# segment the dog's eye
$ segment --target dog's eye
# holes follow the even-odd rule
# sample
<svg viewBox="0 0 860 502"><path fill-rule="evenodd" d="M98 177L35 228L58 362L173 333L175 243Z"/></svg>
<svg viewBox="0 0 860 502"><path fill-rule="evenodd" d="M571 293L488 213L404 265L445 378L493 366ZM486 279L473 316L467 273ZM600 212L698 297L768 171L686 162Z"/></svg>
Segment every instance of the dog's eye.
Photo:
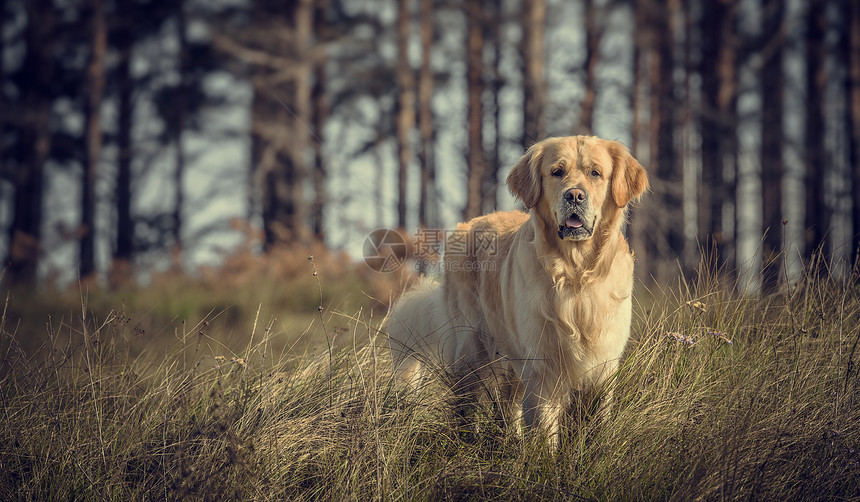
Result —
<svg viewBox="0 0 860 502"><path fill-rule="evenodd" d="M553 168L551 172L551 176L556 177L561 177L565 174L563 169L556 167L558 168Z"/></svg>
<svg viewBox="0 0 860 502"><path fill-rule="evenodd" d="M596 170L592 170L591 173L592 176L595 177L599 178L601 176L600 172Z"/></svg>

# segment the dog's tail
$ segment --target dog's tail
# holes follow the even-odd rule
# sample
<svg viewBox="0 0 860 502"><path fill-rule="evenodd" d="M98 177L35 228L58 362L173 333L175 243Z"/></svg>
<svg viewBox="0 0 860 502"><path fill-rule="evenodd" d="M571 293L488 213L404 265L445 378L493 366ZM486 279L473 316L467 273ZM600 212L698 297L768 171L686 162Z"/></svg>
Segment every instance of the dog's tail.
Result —
<svg viewBox="0 0 860 502"><path fill-rule="evenodd" d="M391 310L388 322L388 332L390 351L395 372L398 377L414 386L418 385L423 377L422 367L439 357L440 336L446 322L447 316L441 287L439 283L429 278L422 278L413 288L398 299Z"/></svg>

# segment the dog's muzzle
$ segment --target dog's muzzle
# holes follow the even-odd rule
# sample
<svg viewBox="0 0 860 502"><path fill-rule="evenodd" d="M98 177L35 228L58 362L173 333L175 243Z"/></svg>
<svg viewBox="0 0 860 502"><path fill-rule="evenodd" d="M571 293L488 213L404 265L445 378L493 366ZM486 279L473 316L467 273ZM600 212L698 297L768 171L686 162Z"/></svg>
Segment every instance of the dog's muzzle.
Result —
<svg viewBox="0 0 860 502"><path fill-rule="evenodd" d="M559 213L564 217L559 226L558 235L560 239L578 240L582 240L590 238L593 232L596 217L590 215L587 198L587 194L581 189L573 188L566 191L560 203Z"/></svg>
<svg viewBox="0 0 860 502"><path fill-rule="evenodd" d="M565 220L564 224L559 225L558 235L560 239L581 240L590 238L593 233L593 221L588 224L582 220L580 216L572 215Z"/></svg>

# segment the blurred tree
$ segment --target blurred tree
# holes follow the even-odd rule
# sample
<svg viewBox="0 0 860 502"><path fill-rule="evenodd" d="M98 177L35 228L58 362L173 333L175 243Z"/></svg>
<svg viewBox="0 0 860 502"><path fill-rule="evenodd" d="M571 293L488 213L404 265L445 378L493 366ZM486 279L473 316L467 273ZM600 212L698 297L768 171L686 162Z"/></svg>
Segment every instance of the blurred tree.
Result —
<svg viewBox="0 0 860 502"><path fill-rule="evenodd" d="M584 79L584 96L581 103L578 124L575 129L575 134L593 134L593 122L596 99L596 70L600 60L600 43L604 29L603 25L605 16L598 12L599 8L596 4L596 0L584 0L583 8L585 12L585 58L583 63Z"/></svg>
<svg viewBox="0 0 860 502"><path fill-rule="evenodd" d="M330 41L331 36L328 32L326 18L328 7L328 0L316 0L313 12L314 34L315 38L313 59L314 79L312 90L312 120L313 136L311 140L314 153L314 168L313 172L314 198L311 210L311 222L314 238L320 242L324 242L324 213L327 200L326 185L326 169L323 155L324 135L324 127L328 114L328 109L326 67L328 60L326 50Z"/></svg>
<svg viewBox="0 0 860 502"><path fill-rule="evenodd" d="M0 56L0 181L10 178L10 174L7 170L6 158L7 152L6 142L7 130L7 122L9 119L4 115L7 113L9 105L5 94L6 82L7 78L6 71L5 57ZM5 55L6 45L5 21L8 17L6 0L0 0L0 55Z"/></svg>
<svg viewBox="0 0 860 502"><path fill-rule="evenodd" d="M419 72L418 91L419 111L418 116L421 145L419 152L419 162L421 170L421 182L419 206L419 227L427 228L437 224L438 216L436 184L435 145L435 133L432 100L434 89L434 76L431 66L431 54L434 41L434 0L420 0L420 14L421 64Z"/></svg>
<svg viewBox="0 0 860 502"><path fill-rule="evenodd" d="M85 89L86 98L84 111L85 121L85 139L81 200L80 255L79 272L81 280L92 280L96 272L95 251L96 224L95 219L96 197L96 185L102 148L101 109L105 84L105 60L107 48L107 24L104 0L89 0L91 12L89 12L91 41L89 48L89 61L87 65Z"/></svg>
<svg viewBox="0 0 860 502"><path fill-rule="evenodd" d="M337 139L357 142L351 157L358 159L368 155L375 169L365 193L359 193L354 186L334 183L329 187L333 194L337 188L344 192L335 196L338 204L325 206L328 211L344 211L338 218L342 221L353 221L359 226L370 223L351 211L350 202L356 198L367 196L374 201L376 225L384 226L393 224L386 218L389 201L394 200L396 218L399 190L398 167L391 173L388 168L391 159L396 167L399 163L397 131L399 101L397 35L397 29L389 30L386 21L396 5L388 2L386 9L368 8L370 4L328 0L326 30L329 35L317 36L317 56L323 51L322 45L329 45L332 49L326 53L330 68L338 69L327 74L325 94L328 121L347 126L339 129L343 135ZM391 179L395 180L395 197L385 198ZM371 130L371 134L349 134L356 127ZM342 169L344 175L352 174L346 162ZM394 159L388 156L393 142ZM433 78L439 78L439 72L433 72ZM337 172L327 178L333 181Z"/></svg>
<svg viewBox="0 0 860 502"><path fill-rule="evenodd" d="M42 245L81 240L81 272L88 276L98 268L95 251L115 233L114 262L130 264L143 249L161 253L194 239L196 204L209 196L183 190L197 164L195 147L203 110L220 105L215 68L249 83L253 219L262 221L266 245L325 238L326 210L351 211L351 197L375 197L380 223L404 225L415 208L420 226L439 224L443 194L435 188L438 160L457 152L435 139L468 129L466 173L439 172L440 180L466 175L467 203L462 214L469 218L495 209L499 164L511 139L527 147L564 121L548 126L546 120L577 113L547 90L544 41L550 39L565 50L578 44L556 34L571 23L547 23L547 0L521 0L516 2L407 0L383 3L339 0L256 0L210 4L180 0L82 0L74 2L0 0L4 29L0 67L2 128L0 174L10 185L8 243L9 279L34 280ZM634 0L583 0L583 94L574 131L588 133L607 109L625 123L625 112L598 94L597 69L622 42L632 44L632 149L651 174L653 192L636 210L628 236L637 252L639 276L667 277L679 256L688 265L693 235L730 270L738 229L736 203L739 155L738 127L758 121L755 100L739 101L740 91L761 93L762 144L747 143L750 166L760 159L762 170L761 202L765 288L776 287L781 270L783 179L793 157L786 147L794 88L804 92L805 126L795 142L805 146L808 252L825 243L831 213L823 179L836 181L844 155L851 167L851 203L840 202L846 191L837 185L835 210L852 206L852 247L860 246L860 36L860 7L852 0L803 2L806 30L799 33L798 53L782 39L794 5L774 0ZM42 190L80 165L83 172L80 204L82 224L76 232L44 226L64 210L77 217L78 204L52 197L48 215ZM346 145L357 166L371 155L376 169L365 196L339 180L339 173L354 176L352 159L330 173L326 168L324 130L337 135L328 144ZM115 223L106 233L95 187L111 181L109 169L95 175L100 151L111 154L116 145ZM632 8L633 40L625 31L608 33L609 10ZM156 176L171 200L137 208ZM522 95L522 130L507 138L508 109ZM740 29L756 23L745 12L762 14L761 38L749 45ZM682 213L691 206L691 177L699 173L695 223ZM828 39L839 22L839 57L828 54ZM827 88L827 65L845 81ZM808 70L796 84L789 80L804 59ZM98 123L99 109L114 115L116 122ZM416 164L421 167L419 184L407 179ZM242 93L232 88L223 99L240 102ZM420 185L420 199L410 201L411 187ZM431 55L455 64L432 65ZM849 215L834 214L833 223L848 221ZM439 122L433 113L443 111L450 120ZM508 67L518 52L521 68ZM613 92L608 71L605 98ZM753 69L740 87L743 68ZM153 109L159 120L142 120ZM166 159L168 171L152 168Z"/></svg>
<svg viewBox="0 0 860 502"><path fill-rule="evenodd" d="M805 162L806 166L805 189L805 257L809 264L817 252L822 252L820 266L827 260L826 236L830 226L830 215L824 196L826 171L832 160L828 153L825 143L826 118L825 113L827 106L825 98L828 79L826 63L828 55L826 40L826 11L824 2L820 0L809 0L807 4L806 21L806 68L805 133Z"/></svg>
<svg viewBox="0 0 860 502"><path fill-rule="evenodd" d="M484 6L485 26L485 44L491 52L489 67L485 69L485 75L488 80L488 88L490 107L490 122L493 133L493 140L492 145L486 156L482 186L482 213L488 213L496 210L498 206L498 182L500 163L500 152L502 140L501 133L501 111L500 92L505 82L501 67L502 53L504 44L503 33L506 22L503 2L487 1Z"/></svg>
<svg viewBox="0 0 860 502"><path fill-rule="evenodd" d="M169 253L174 265L180 267L184 241L197 241L200 235L189 234L186 215L193 212L186 187L186 175L194 157L185 138L189 132L203 130L202 113L224 106L224 99L205 90L205 79L226 65L218 59L209 39L189 39L189 23L196 21L205 28L214 20L204 19L186 1L138 0L116 3L111 36L111 49L116 51L116 65L111 70L110 89L117 104L117 119L115 138L117 150L117 171L115 185L116 229L115 270L111 270L111 282L121 282L138 255L144 253ZM133 201L147 198L142 188L157 182L166 190L162 203L133 211ZM133 118L146 116L150 110L154 111L157 122L148 124ZM169 174L158 167L166 158L172 160L167 165ZM133 72L134 53L140 63ZM214 194L208 193L201 199L210 200Z"/></svg>
<svg viewBox="0 0 860 502"><path fill-rule="evenodd" d="M699 193L698 220L699 241L704 251L718 267L728 264L732 255L730 248L733 238L727 226L731 229L731 222L724 221L724 208L733 206L736 193L733 184L737 152L736 129L737 71L736 0L703 1L700 22L701 55L699 61L702 100L700 112L701 156L701 168L702 176Z"/></svg>
<svg viewBox="0 0 860 502"><path fill-rule="evenodd" d="M131 2L118 2L112 38L118 57L115 72L117 100L117 171L115 189L116 223L116 242L113 252L113 261L110 276L111 282L118 285L130 279L130 267L134 252L134 223L132 217L132 144L133 98L134 83L131 72L131 62L138 24L135 21L135 12Z"/></svg>
<svg viewBox="0 0 860 502"><path fill-rule="evenodd" d="M523 148L527 148L537 141L544 139L546 128L544 117L545 109L547 105L546 84L544 73L544 39L546 24L546 0L522 0L522 36L520 53L522 58L523 84L523 128L521 141Z"/></svg>
<svg viewBox="0 0 860 502"><path fill-rule="evenodd" d="M183 138L187 120L189 95L189 46L187 32L187 20L185 0L174 0L174 15L176 23L176 38L178 42L177 66L178 82L176 86L175 97L172 104L173 114L172 120L167 122L167 129L174 147L175 161L173 182L174 188L174 199L172 217L173 254L175 259L180 259L183 246L183 211L185 204L185 190L183 184L186 168L186 157Z"/></svg>
<svg viewBox="0 0 860 502"><path fill-rule="evenodd" d="M383 208L383 188L385 184L386 175L385 162L383 156L383 146L390 136L390 132L388 127L390 123L383 114L380 114L376 129L375 141L371 148L376 166L376 177L374 181L374 191L373 198L376 202L375 224L379 227L385 226L385 218Z"/></svg>
<svg viewBox="0 0 860 502"><path fill-rule="evenodd" d="M306 165L310 137L311 111L311 89L313 74L313 54L311 47L313 28L313 10L311 0L297 0L285 3L272 0L254 0L248 13L240 12L234 17L235 23L231 35L213 34L215 45L241 62L248 71L253 90L251 109L251 160L253 184L259 196L265 247L296 241L308 242L311 237L308 210L304 189L308 176Z"/></svg>
<svg viewBox="0 0 860 502"><path fill-rule="evenodd" d="M292 161L295 167L295 176L291 183L291 197L294 202L294 236L301 242L309 242L312 237L309 233L309 214L308 205L304 192L305 180L309 178L306 165L307 154L311 139L312 105L311 101L314 64L313 40L314 30L314 15L313 0L297 0L294 10L295 39L294 44L296 56L295 65L296 76L294 81L295 91L295 113L292 119L292 148L290 149Z"/></svg>
<svg viewBox="0 0 860 502"><path fill-rule="evenodd" d="M633 0L631 3L633 22L631 84L629 90L629 94L631 114L631 141L630 150L639 161L645 163L648 170L653 168L649 162L645 162L643 155L643 147L646 137L646 133L642 116L643 104L641 99L646 82L646 67L643 60L646 54L651 35L645 22L645 9L643 5L643 0ZM648 232L645 227L647 220L647 214L645 210L646 201L629 209L628 214L630 221L627 233L631 248L638 251L635 256L638 277L647 279L652 275L651 262L647 253L646 238Z"/></svg>
<svg viewBox="0 0 860 502"><path fill-rule="evenodd" d="M54 70L55 32L56 10L51 0L29 0L24 2L26 23L23 34L25 53L20 69L17 73L19 81L17 103L11 105L7 116L16 131L13 137L14 162L9 167L13 189L12 218L9 230L6 277L12 284L30 284L35 282L41 251L43 211L44 169L52 147L51 120L52 105L55 92Z"/></svg>
<svg viewBox="0 0 860 502"><path fill-rule="evenodd" d="M467 50L468 126L468 161L467 184L467 202L462 215L466 220L479 216L482 210L482 189L484 178L484 166L485 162L483 144L483 125L484 121L483 96L485 88L483 70L484 30L483 9L482 0L466 0L465 5L467 24Z"/></svg>
<svg viewBox="0 0 860 502"><path fill-rule="evenodd" d="M783 0L762 0L762 8L764 19L759 47L761 57L762 133L761 147L762 229L763 237L762 250L763 256L762 289L771 292L777 289L783 269L784 259L783 241L784 233L782 202L782 189L784 172L783 161L784 136L783 129L783 96L784 92L783 49L785 38L785 28L784 24L785 6Z"/></svg>
<svg viewBox="0 0 860 502"><path fill-rule="evenodd" d="M409 0L398 0L397 9L397 81L398 93L396 126L398 159L398 187L397 210L397 224L399 228L406 228L407 196L407 175L409 166L412 160L411 135L415 125L415 90L413 70L409 63L408 50L410 35L411 16Z"/></svg>
<svg viewBox="0 0 860 502"><path fill-rule="evenodd" d="M682 33L682 60L680 64L684 73L680 91L680 111L678 121L679 139L677 146L683 187L681 196L683 201L684 213L683 218L684 251L680 259L681 269L686 276L692 277L699 263L699 240L695 226L695 207L698 203L696 185L699 181L698 134L697 95L694 89L694 82L697 68L694 62L695 54L698 49L696 27L694 20L695 5L690 2L679 2L681 13L675 18L681 26L677 30Z"/></svg>
<svg viewBox="0 0 860 502"><path fill-rule="evenodd" d="M653 213L649 215L649 223L653 230L647 242L650 247L649 251L652 256L677 257L682 254L684 242L683 233L683 212L681 200L681 176L675 148L675 111L677 107L673 75L675 67L674 54L674 34L666 12L673 0L653 0L646 4L646 23L650 32L649 60L650 104L649 110L650 162L654 190L653 203L662 208L659 214Z"/></svg>
<svg viewBox="0 0 860 502"><path fill-rule="evenodd" d="M842 62L846 68L844 84L844 89L846 102L845 109L845 118L848 137L848 161L850 172L850 183L849 194L851 198L852 224L851 249L850 258L855 267L860 267L860 2L853 0L843 0L841 4L841 17L844 24L844 30L842 36Z"/></svg>

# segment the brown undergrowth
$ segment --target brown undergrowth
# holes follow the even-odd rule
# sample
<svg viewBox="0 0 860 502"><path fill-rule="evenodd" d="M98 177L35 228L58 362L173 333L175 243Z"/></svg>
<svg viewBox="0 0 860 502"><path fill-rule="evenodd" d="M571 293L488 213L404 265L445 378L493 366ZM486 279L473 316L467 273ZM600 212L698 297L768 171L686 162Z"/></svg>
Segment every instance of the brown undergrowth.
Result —
<svg viewBox="0 0 860 502"><path fill-rule="evenodd" d="M541 437L520 437L486 410L477 409L466 424L453 416L437 383L410 395L393 383L379 313L367 307L315 311L325 350L298 353L285 350L274 322L259 316L231 334L235 350L220 342L211 321L190 321L154 349L130 352L128 318L117 312L93 317L86 304L60 325L50 319L37 334L25 332L5 315L0 326L1 357L0 499L88 499L397 500L401 499L554 500L778 500L857 499L860 495L860 376L860 282L856 276L842 282L823 277L805 279L779 295L747 298L715 279L648 293L648 306L637 305L632 339L616 378L615 403L606 421L581 420L567 425L557 454L541 447ZM314 259L321 280L309 287L325 296L325 264ZM40 339L40 350L29 352L18 342L24 335ZM77 337L62 337L62 330L74 330ZM301 256L306 276L313 267Z"/></svg>

